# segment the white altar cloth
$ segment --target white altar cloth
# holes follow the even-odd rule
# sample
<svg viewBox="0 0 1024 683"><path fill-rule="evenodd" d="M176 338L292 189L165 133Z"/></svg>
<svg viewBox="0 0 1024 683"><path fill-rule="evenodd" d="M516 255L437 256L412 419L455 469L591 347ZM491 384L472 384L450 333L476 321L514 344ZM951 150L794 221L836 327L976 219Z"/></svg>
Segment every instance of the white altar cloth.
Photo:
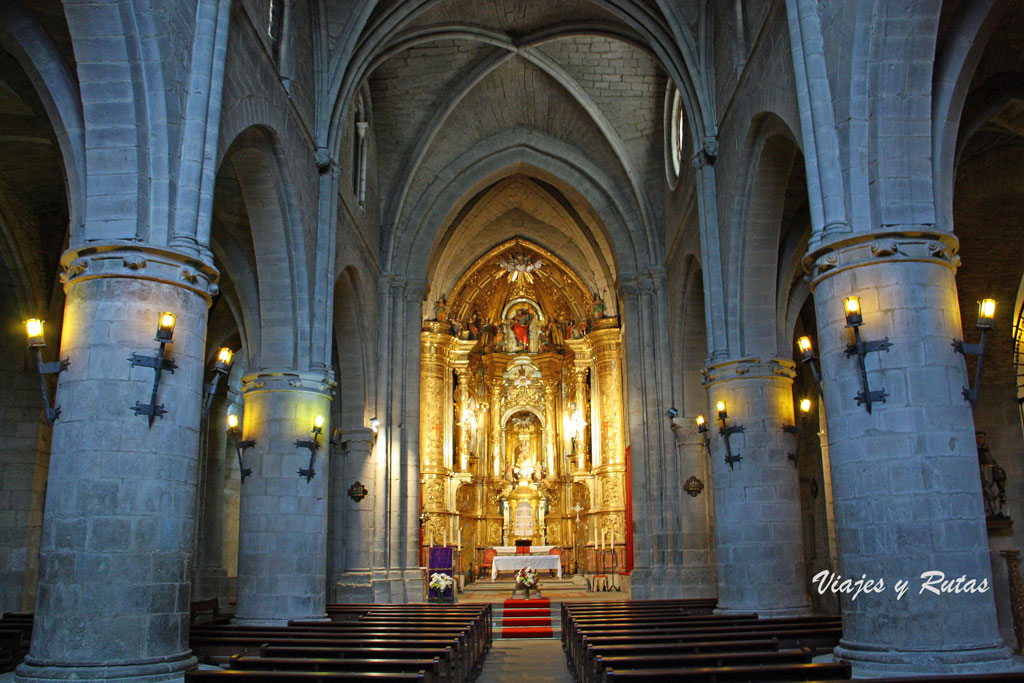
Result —
<svg viewBox="0 0 1024 683"><path fill-rule="evenodd" d="M547 554L549 551L558 546L550 545L534 545L530 547L530 554ZM515 554L517 550L517 546L493 546L493 549L496 550L498 555Z"/></svg>
<svg viewBox="0 0 1024 683"><path fill-rule="evenodd" d="M556 569L558 577L562 576L560 555L526 555L517 555L495 556L492 561L492 582L497 578L498 572L504 570L517 571L524 567L531 567L538 570L545 569Z"/></svg>

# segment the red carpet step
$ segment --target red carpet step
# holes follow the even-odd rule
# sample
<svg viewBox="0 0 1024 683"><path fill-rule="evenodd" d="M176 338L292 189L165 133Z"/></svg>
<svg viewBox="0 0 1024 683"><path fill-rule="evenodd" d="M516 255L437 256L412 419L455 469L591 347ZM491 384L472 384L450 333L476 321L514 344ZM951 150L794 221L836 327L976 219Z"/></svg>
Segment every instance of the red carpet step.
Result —
<svg viewBox="0 0 1024 683"><path fill-rule="evenodd" d="M546 598L529 600L511 599L505 600L502 606L500 637L504 639L515 638L552 638L554 634L550 600Z"/></svg>

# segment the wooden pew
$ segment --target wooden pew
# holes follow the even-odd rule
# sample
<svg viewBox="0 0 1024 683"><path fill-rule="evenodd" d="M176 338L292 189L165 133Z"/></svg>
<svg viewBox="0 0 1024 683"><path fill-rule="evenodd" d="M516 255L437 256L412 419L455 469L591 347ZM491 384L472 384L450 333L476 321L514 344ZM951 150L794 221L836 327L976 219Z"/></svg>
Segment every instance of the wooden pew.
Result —
<svg viewBox="0 0 1024 683"><path fill-rule="evenodd" d="M234 654L255 654L263 644L281 645L361 647L451 648L451 680L466 680L482 663L482 654L475 650L465 628L409 627L380 628L346 624L335 628L302 629L294 627L250 626L233 625L217 627L201 627L193 630L189 641L194 652L204 662L217 663Z"/></svg>
<svg viewBox="0 0 1024 683"><path fill-rule="evenodd" d="M591 679L599 682L605 680L605 673L607 669L622 670L631 670L655 668L700 668L773 665L778 664L811 663L814 654L809 648L788 650L754 650L742 651L730 650L725 652L684 654L680 653L668 654L637 654L613 656L597 655L594 659L594 674Z"/></svg>
<svg viewBox="0 0 1024 683"><path fill-rule="evenodd" d="M287 671L347 672L412 673L424 671L426 683L435 683L442 680L441 671L441 662L439 658L347 658L297 657L250 657L234 655L229 662L229 670L253 671L253 670L282 672Z"/></svg>
<svg viewBox="0 0 1024 683"><path fill-rule="evenodd" d="M714 683L763 681L773 683L781 683L795 681L821 681L823 677L838 678L848 680L851 673L850 664L845 662L816 663L777 665L694 668L663 668L659 669L607 670L606 679L609 683L648 680L659 678L692 683Z"/></svg>
<svg viewBox="0 0 1024 683"><path fill-rule="evenodd" d="M217 670L196 670L185 672L185 683L192 683L235 681L239 682L304 683L323 680L339 681L426 681L426 673L422 671L413 673L347 672L296 672Z"/></svg>

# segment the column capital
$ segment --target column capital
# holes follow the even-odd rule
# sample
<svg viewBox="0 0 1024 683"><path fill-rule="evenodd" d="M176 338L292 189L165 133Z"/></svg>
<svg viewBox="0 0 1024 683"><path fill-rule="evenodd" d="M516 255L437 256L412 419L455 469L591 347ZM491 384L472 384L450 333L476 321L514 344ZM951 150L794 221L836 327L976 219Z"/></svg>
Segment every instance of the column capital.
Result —
<svg viewBox="0 0 1024 683"><path fill-rule="evenodd" d="M321 373L306 373L286 370L277 372L269 371L263 371L249 374L242 377L242 393L246 396L260 392L279 391L312 393L324 395L330 400L336 387L336 382L328 375Z"/></svg>
<svg viewBox="0 0 1024 683"><path fill-rule="evenodd" d="M792 381L796 374L794 361L783 358L771 358L747 357L749 358L733 359L708 365L704 373L703 385L708 386L728 381L761 378L780 378Z"/></svg>
<svg viewBox="0 0 1024 683"><path fill-rule="evenodd" d="M804 257L803 266L808 273L812 291L823 279L854 268L894 262L929 262L956 270L960 264L958 252L959 241L953 234L936 230L934 225L905 225L893 230L848 235L815 248Z"/></svg>
<svg viewBox="0 0 1024 683"><path fill-rule="evenodd" d="M350 448L349 444L372 444L377 435L371 428L363 427L350 427L348 428L340 428L337 433L337 441L343 446Z"/></svg>
<svg viewBox="0 0 1024 683"><path fill-rule="evenodd" d="M153 281L177 286L200 295L210 306L213 297L220 291L217 282L220 274L213 266L198 259L194 256L169 248L137 243L117 242L91 243L68 249L60 258L60 281L67 287L75 283L103 277L132 278Z"/></svg>

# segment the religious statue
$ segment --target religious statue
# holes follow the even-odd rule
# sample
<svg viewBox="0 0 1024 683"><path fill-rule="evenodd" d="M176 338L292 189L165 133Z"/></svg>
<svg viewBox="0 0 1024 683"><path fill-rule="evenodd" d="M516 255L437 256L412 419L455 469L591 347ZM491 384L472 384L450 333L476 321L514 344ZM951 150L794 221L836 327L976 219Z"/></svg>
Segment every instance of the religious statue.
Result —
<svg viewBox="0 0 1024 683"><path fill-rule="evenodd" d="M435 301L434 309L435 315L435 320L440 321L444 321L446 316L447 308L447 304L445 295L442 295L439 299Z"/></svg>
<svg viewBox="0 0 1024 683"><path fill-rule="evenodd" d="M977 431L976 436L983 496L984 500L986 519L1007 519L1005 510L1006 502L1006 472L994 459L987 444L985 432Z"/></svg>
<svg viewBox="0 0 1024 683"><path fill-rule="evenodd" d="M593 316L594 320L606 317L605 314L605 305L598 292L595 291L593 294L592 307Z"/></svg>
<svg viewBox="0 0 1024 683"><path fill-rule="evenodd" d="M511 318L511 329L515 339L521 347L528 348L529 342L530 323L532 322L533 317L527 308L518 308Z"/></svg>
<svg viewBox="0 0 1024 683"><path fill-rule="evenodd" d="M482 317L478 310L474 310L466 326L469 333L469 339L474 340L480 339L483 332L484 324Z"/></svg>
<svg viewBox="0 0 1024 683"><path fill-rule="evenodd" d="M553 350L553 345L550 332L550 325L541 330L539 337L539 344L540 352L547 352Z"/></svg>

